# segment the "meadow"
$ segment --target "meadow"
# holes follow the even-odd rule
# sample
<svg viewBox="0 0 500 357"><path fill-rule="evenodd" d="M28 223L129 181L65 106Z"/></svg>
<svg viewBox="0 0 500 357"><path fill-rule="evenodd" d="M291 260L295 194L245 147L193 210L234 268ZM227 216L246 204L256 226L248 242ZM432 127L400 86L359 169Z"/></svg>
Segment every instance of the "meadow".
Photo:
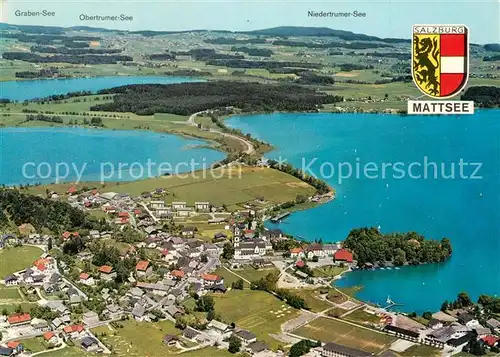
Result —
<svg viewBox="0 0 500 357"><path fill-rule="evenodd" d="M14 273L25 269L31 266L36 259L42 254L42 250L39 248L31 246L23 246L19 247L8 247L0 250L0 278L5 278L5 277Z"/></svg>

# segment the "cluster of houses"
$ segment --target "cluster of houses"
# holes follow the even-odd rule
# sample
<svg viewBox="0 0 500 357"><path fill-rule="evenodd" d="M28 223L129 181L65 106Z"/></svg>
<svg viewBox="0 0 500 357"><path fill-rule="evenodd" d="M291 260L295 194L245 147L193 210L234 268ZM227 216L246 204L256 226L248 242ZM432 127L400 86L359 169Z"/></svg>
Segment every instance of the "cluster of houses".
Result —
<svg viewBox="0 0 500 357"><path fill-rule="evenodd" d="M28 313L16 313L0 317L0 325L4 331L8 331L10 337L14 332L20 337L25 335L32 336L40 336L44 344L47 348L51 348L59 346L64 342L70 341L74 344L80 345L85 351L92 352L103 352L103 345L93 336L86 325L82 324L72 324L69 312L67 308L61 308L60 316L51 322L43 319L34 318ZM0 356L14 356L24 352L23 340L9 339L9 341L4 343L0 343Z"/></svg>

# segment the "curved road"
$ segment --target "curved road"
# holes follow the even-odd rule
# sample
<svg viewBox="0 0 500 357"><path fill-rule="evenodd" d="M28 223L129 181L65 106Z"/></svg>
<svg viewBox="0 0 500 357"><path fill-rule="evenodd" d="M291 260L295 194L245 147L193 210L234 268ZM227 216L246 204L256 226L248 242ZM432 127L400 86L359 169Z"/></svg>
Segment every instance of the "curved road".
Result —
<svg viewBox="0 0 500 357"><path fill-rule="evenodd" d="M213 133L216 133L221 135L222 136L228 137L232 138L241 142L245 148L243 152L250 155L255 153L255 149L252 142L239 136L232 134L225 133L216 129L211 128L209 131ZM191 115L186 123L187 125L194 126L198 126L198 125L195 120L196 116L206 112L207 111L200 111Z"/></svg>

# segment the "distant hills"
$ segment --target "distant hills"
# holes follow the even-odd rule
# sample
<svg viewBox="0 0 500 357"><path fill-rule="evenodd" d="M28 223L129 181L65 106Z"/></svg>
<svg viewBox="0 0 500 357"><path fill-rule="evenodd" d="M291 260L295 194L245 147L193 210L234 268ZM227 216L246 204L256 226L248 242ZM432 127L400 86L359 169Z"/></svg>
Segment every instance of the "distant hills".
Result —
<svg viewBox="0 0 500 357"><path fill-rule="evenodd" d="M257 35L273 36L286 37L303 36L326 37L336 37L348 41L352 41L356 40L363 41L375 41L392 43L405 42L410 42L410 39L382 38L361 34L354 33L350 31L338 30L325 27L309 27L287 26L283 26L266 29L243 32L239 32L242 33Z"/></svg>
<svg viewBox="0 0 500 357"><path fill-rule="evenodd" d="M27 33L48 34L61 34L67 31L107 32L135 34L149 37L163 35L189 33L208 33L213 32L231 34L244 34L258 36L285 37L333 37L348 41L370 41L388 43L407 43L411 41L410 39L398 38L384 38L351 32L352 31L339 30L323 27L280 26L271 28L248 31L213 30L199 29L176 31L155 31L149 30L127 31L112 29L83 26L64 27L50 26L26 25L15 25L0 22L0 30L8 30L17 29ZM500 52L500 44L494 43L482 46L485 50L493 52Z"/></svg>

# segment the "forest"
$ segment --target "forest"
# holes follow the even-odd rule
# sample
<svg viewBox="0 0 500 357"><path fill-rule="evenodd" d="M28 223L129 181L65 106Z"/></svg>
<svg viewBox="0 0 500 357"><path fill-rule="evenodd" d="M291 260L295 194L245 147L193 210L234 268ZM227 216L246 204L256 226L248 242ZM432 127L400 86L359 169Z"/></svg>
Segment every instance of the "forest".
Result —
<svg viewBox="0 0 500 357"><path fill-rule="evenodd" d="M474 87L469 87L461 98L463 100L470 100L474 101L476 106L481 107L488 108L492 108L500 106L500 88L495 86L472 86Z"/></svg>
<svg viewBox="0 0 500 357"><path fill-rule="evenodd" d="M377 228L360 228L351 230L351 231L343 243L343 246L353 251L355 258L358 262L358 266L363 267L366 263L377 264L391 263L397 266L406 265L416 265L426 263L434 263L443 262L452 255L452 249L450 241L446 238L441 239L440 241L427 239L415 232L382 234Z"/></svg>
<svg viewBox="0 0 500 357"><path fill-rule="evenodd" d="M24 78L28 79L37 78L52 78L55 74L59 73L58 72L57 68L51 68L49 69L42 69L39 71L26 71L16 72L15 75L16 78Z"/></svg>
<svg viewBox="0 0 500 357"><path fill-rule="evenodd" d="M298 111L306 111L315 110L323 104L336 102L343 99L329 95L295 85L270 85L258 83L226 82L206 82L204 83L185 83L165 85L157 84L135 85L128 85L99 91L99 94L119 94L113 97L113 102L93 106L90 110L97 111L132 112L141 115L151 115L155 113L170 113L182 115L189 115L196 112L208 109L215 109L230 106L239 108L244 112Z"/></svg>
<svg viewBox="0 0 500 357"><path fill-rule="evenodd" d="M45 228L55 233L61 233L64 231L72 231L82 229L89 229L108 230L110 226L104 221L100 221L86 214L82 211L64 202L54 201L36 196L25 194L15 189L0 189L0 227L7 227L11 224L18 226L25 223L30 223L38 231Z"/></svg>
<svg viewBox="0 0 500 357"><path fill-rule="evenodd" d="M242 46L244 47L239 47L233 46L230 51L237 52L242 52L247 54L251 56L270 57L274 53L273 51L269 49L259 48L253 48Z"/></svg>
<svg viewBox="0 0 500 357"><path fill-rule="evenodd" d="M9 60L19 60L34 63L61 63L84 64L115 64L120 61L132 61L133 57L122 55L102 55L104 56L96 55L65 55L43 56L37 54L25 52L4 52L2 55L3 58Z"/></svg>

